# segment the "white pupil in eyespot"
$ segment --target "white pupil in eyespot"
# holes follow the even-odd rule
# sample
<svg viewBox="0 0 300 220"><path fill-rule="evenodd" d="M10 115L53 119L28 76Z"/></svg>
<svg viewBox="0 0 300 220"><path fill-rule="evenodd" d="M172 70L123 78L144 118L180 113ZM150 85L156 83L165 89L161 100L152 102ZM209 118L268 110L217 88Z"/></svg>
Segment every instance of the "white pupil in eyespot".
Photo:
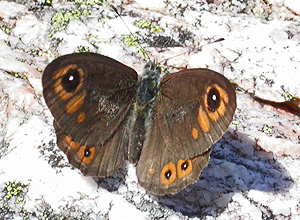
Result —
<svg viewBox="0 0 300 220"><path fill-rule="evenodd" d="M215 94L212 96L212 100L216 101L217 98Z"/></svg>
<svg viewBox="0 0 300 220"><path fill-rule="evenodd" d="M74 80L74 76L70 75L72 76L69 76L69 81L73 81Z"/></svg>

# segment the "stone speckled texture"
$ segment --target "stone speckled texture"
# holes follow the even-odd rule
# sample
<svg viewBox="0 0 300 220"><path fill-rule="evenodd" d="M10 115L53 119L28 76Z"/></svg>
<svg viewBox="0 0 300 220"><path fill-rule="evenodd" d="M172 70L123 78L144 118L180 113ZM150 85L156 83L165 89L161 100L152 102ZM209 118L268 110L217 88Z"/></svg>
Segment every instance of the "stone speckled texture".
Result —
<svg viewBox="0 0 300 220"><path fill-rule="evenodd" d="M166 61L170 72L186 68L206 67L222 73L237 86L237 110L232 124L226 133L213 147L210 161L197 182L174 196L156 197L148 194L138 185L134 166L126 162L122 168L112 176L102 180L85 176L69 165L65 156L58 148L52 123L53 119L42 97L41 75L47 64L56 57L79 50L84 51L88 50L109 56L132 67L141 73L145 62L141 54L136 53L138 48L125 45L121 39L129 31L107 4L82 5L72 2L53 0L50 6L46 0L13 2L0 0L0 219L197 219L300 219L300 121L299 110L293 113L280 109L277 104L293 97L300 97L299 59L300 55L299 2L290 0L248 1L209 0L205 1L149 1L141 0L108 2L117 7L126 23L135 35L146 42L141 44L152 58L159 61L189 51L185 54ZM162 29L161 33L137 27L133 22L145 20ZM202 51L192 52L192 50L221 37L224 41L203 47Z"/></svg>

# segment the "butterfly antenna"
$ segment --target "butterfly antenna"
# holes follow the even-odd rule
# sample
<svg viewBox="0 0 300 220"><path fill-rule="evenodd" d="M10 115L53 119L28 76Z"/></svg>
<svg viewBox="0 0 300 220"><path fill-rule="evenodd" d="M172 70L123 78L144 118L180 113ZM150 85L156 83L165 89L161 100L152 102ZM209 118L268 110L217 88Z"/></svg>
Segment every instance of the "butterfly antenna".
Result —
<svg viewBox="0 0 300 220"><path fill-rule="evenodd" d="M180 54L178 54L174 56L167 58L159 62L159 64L166 61L176 57L181 56L184 54L189 53L195 53L202 50L203 47L211 44L219 42L225 40L224 38L220 38L218 39L203 45L198 48L193 48L187 51Z"/></svg>
<svg viewBox="0 0 300 220"><path fill-rule="evenodd" d="M125 21L124 21L122 17L118 11L115 6L111 5L110 6L122 21L125 25L128 30L133 37L134 37L134 35L130 29L127 25ZM142 46L141 45L139 41L137 39L136 43L137 42L139 47L142 51L142 53L147 61L149 62L150 61L150 57L149 56Z"/></svg>

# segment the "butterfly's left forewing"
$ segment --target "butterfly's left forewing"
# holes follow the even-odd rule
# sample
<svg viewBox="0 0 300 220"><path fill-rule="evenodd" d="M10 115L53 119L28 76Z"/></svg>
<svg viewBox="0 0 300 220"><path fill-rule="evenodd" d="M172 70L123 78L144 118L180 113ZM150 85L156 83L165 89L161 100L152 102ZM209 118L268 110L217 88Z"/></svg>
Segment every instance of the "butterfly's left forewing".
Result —
<svg viewBox="0 0 300 220"><path fill-rule="evenodd" d="M140 159L137 166L137 174L140 185L153 194L162 195L176 193L188 185L195 182L208 162L210 153L210 146L220 138L226 130L232 119L236 106L236 97L235 92L230 82L223 75L207 69L191 69L167 75L162 79L155 109L149 122L149 126Z"/></svg>

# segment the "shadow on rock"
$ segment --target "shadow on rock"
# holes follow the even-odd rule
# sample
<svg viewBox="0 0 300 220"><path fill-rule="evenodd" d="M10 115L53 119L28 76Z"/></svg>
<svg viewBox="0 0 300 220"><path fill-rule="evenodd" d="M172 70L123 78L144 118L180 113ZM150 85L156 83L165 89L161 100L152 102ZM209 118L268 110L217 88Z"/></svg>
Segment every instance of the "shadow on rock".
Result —
<svg viewBox="0 0 300 220"><path fill-rule="evenodd" d="M211 158L209 164L202 172L198 181L194 184L189 186L177 194L163 197L156 197L157 202L185 215L192 217L218 216L225 209L235 193L246 193L252 190L271 192L275 194L288 190L292 183L287 172L283 166L275 160L272 154L267 153L256 148L256 144L251 140L246 137L241 140L236 138L240 136L238 133L231 132L227 132L212 148Z"/></svg>

